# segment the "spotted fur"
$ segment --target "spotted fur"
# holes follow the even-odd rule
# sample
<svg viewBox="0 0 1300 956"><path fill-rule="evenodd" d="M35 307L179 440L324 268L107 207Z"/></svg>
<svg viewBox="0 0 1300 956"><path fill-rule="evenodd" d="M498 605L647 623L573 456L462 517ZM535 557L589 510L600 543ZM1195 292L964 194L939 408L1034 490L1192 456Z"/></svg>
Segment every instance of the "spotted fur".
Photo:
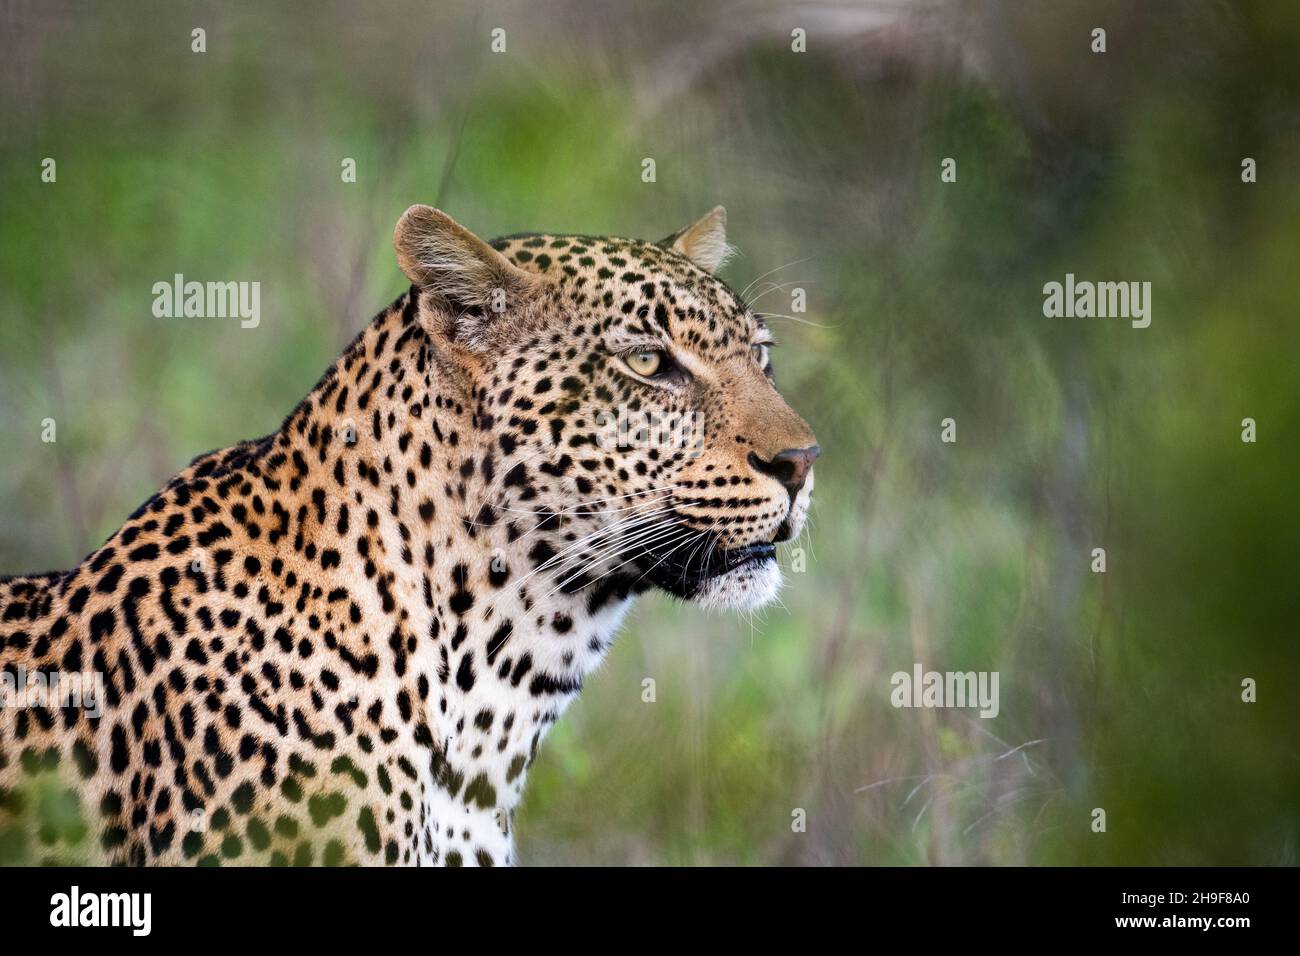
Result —
<svg viewBox="0 0 1300 956"><path fill-rule="evenodd" d="M603 657L632 598L653 586L712 607L752 607L772 599L781 578L770 545L800 532L811 488L812 433L777 393L766 357L764 323L713 273L726 249L722 209L660 243L569 235L517 235L486 244L436 210L416 206L399 223L394 244L412 288L370 322L275 433L196 458L74 570L0 580L0 663L5 671L100 672L107 690L101 716L73 707L0 708L0 817L22 813L34 781L57 780L85 824L70 840L93 862L139 864L513 864L512 816L540 743ZM702 444L644 443L611 436L620 406L626 416L699 414ZM624 356L638 349L663 354L670 372L647 380L630 371ZM58 834L35 833L32 845L48 859L61 858Z"/></svg>

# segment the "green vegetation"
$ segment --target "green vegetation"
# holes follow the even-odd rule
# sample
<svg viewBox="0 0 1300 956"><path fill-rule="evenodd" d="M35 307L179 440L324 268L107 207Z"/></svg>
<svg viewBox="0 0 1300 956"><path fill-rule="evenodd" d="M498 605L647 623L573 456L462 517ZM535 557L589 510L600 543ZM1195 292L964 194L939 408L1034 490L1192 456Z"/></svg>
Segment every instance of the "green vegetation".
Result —
<svg viewBox="0 0 1300 956"><path fill-rule="evenodd" d="M195 454L274 429L363 322L403 290L388 238L407 204L435 201L482 236L536 229L664 236L721 201L740 252L723 274L769 312L789 315L792 289L806 289L809 312L776 319L778 383L820 436L815 514L783 603L752 619L720 618L655 597L638 605L607 663L541 750L519 821L521 858L532 863L1295 864L1300 838L1297 438L1300 433L1300 128L1295 123L1297 22L1280 19L1286 4L1232 4L1232 12L1112 4L1109 54L1093 55L1073 4L1034 5L984 25L996 43L967 23L943 41L970 57L939 55L905 29L885 39L810 28L809 53L791 54L785 19L740 11L593 8L575 20L518 6L481 14L409 2L388 13L334 1L305 21L250 4L243 15L207 13L208 53L190 53L190 12L133 2L71 19L44 8L14 22L0 45L0 185L0 573L71 566ZM892 708L889 676L913 667L1000 672L1000 714ZM174 276L262 282L261 321L154 318L151 286ZM1153 283L1152 323L1043 317L1042 286L1065 277ZM82 828L77 796L52 783L20 798L47 846L74 851ZM3 830L0 858L42 858L20 833ZM488 53L488 30L508 28L508 53ZM40 182L42 158L57 159L57 183ZM1258 703L1240 701L1242 678L1258 681ZM1244 156L1258 161L1258 183L1241 182ZM957 182L940 182L942 158L957 159ZM940 442L940 421L956 419L957 443ZM1090 572L1094 547L1107 549L1107 573ZM340 181L343 158L356 159L357 183ZM1245 417L1258 422L1258 442L1240 441ZM657 182L640 181L645 156L657 160ZM1095 807L1107 810L1107 833L1090 831ZM41 442L45 418L57 422L57 442Z"/></svg>

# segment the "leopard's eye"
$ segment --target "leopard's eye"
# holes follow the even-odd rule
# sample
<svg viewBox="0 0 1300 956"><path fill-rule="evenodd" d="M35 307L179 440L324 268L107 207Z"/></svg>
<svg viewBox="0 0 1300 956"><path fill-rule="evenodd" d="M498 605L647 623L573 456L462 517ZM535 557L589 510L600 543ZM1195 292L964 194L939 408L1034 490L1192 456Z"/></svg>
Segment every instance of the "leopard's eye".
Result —
<svg viewBox="0 0 1300 956"><path fill-rule="evenodd" d="M770 343L755 343L751 348L751 352L755 361L756 361L760 368L766 368L768 364L769 358Z"/></svg>
<svg viewBox="0 0 1300 956"><path fill-rule="evenodd" d="M652 350L639 350L628 353L622 357L629 368L638 375L645 377L653 377L666 366L665 359L663 352Z"/></svg>

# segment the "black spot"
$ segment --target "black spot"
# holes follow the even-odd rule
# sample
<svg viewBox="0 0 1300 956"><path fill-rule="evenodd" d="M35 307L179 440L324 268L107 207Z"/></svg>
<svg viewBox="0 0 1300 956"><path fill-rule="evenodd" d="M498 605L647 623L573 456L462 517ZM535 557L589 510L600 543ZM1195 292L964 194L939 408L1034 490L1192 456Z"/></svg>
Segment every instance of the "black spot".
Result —
<svg viewBox="0 0 1300 956"><path fill-rule="evenodd" d="M248 814L251 810L253 805L254 791L251 783L245 782L238 786L233 792L231 796L231 803L237 813L244 814Z"/></svg>
<svg viewBox="0 0 1300 956"><path fill-rule="evenodd" d="M126 734L121 724L114 724L111 733L111 750L110 765L115 773L120 775L127 769L128 761Z"/></svg>
<svg viewBox="0 0 1300 956"><path fill-rule="evenodd" d="M474 604L474 595L466 590L465 586L468 575L468 568L464 563L455 565L452 571L452 578L455 589L449 600L449 606L453 612L460 616L466 613Z"/></svg>
<svg viewBox="0 0 1300 956"><path fill-rule="evenodd" d="M90 643L97 643L104 637L114 631L116 620L112 609L107 608L93 615L89 623Z"/></svg>
<svg viewBox="0 0 1300 956"><path fill-rule="evenodd" d="M489 666L494 665L496 656L509 638L513 629L513 622L508 620L500 625L489 640L487 647L487 659Z"/></svg>
<svg viewBox="0 0 1300 956"><path fill-rule="evenodd" d="M475 674L472 661L473 655L473 651L467 651L463 657L457 670L456 678L457 684L462 690L467 692L473 688L475 681Z"/></svg>

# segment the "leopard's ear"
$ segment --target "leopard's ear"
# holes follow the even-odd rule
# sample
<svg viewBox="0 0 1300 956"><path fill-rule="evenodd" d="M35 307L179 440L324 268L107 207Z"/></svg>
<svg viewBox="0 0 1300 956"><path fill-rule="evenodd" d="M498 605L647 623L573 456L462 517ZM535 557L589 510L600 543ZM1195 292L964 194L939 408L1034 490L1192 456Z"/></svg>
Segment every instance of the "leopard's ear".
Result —
<svg viewBox="0 0 1300 956"><path fill-rule="evenodd" d="M726 209L719 204L691 225L664 239L659 244L683 254L701 268L710 273L715 272L728 256L729 248L726 241Z"/></svg>
<svg viewBox="0 0 1300 956"><path fill-rule="evenodd" d="M425 205L413 205L405 211L395 227L394 244L399 265L406 276L416 287L432 293L454 307L500 313L534 291L540 284L539 278L517 267L485 242L441 211Z"/></svg>

